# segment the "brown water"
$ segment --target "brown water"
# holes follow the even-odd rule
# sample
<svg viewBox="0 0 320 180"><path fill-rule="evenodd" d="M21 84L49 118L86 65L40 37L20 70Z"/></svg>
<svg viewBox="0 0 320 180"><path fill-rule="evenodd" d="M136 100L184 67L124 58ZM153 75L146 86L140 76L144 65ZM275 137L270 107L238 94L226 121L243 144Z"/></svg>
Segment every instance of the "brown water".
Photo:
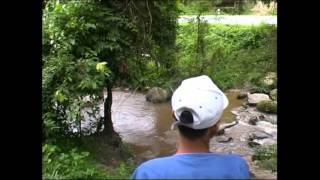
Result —
<svg viewBox="0 0 320 180"><path fill-rule="evenodd" d="M176 151L176 146L177 132L170 129L171 125L174 121L172 117L171 106L170 102L167 103L155 104L145 101L145 95L141 93L136 93L121 91L113 91L113 98L112 115L114 128L120 135L124 141L130 145L135 155L139 159L147 159L159 156L164 156L172 154ZM226 94L229 100L229 105L226 109L221 118L225 122L229 122L233 121L235 117L231 112L232 108L242 105L243 101L236 98L238 93L236 92L230 92Z"/></svg>

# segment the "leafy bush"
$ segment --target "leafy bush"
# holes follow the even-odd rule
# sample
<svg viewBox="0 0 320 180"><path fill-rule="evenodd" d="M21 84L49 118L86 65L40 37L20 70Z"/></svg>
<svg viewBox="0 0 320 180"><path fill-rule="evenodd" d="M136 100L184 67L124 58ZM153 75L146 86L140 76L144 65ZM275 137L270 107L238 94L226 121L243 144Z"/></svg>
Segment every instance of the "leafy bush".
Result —
<svg viewBox="0 0 320 180"><path fill-rule="evenodd" d="M72 150L62 149L55 145L48 144L44 144L42 148L43 156L43 179L74 179L78 178L85 179L128 179L131 175L135 167L133 162L130 158L127 162L121 162L119 166L114 169L110 169L99 167L98 164L89 158L89 153L80 151L75 148L71 149Z"/></svg>
<svg viewBox="0 0 320 180"><path fill-rule="evenodd" d="M103 90L106 85L109 90L117 79L132 80L129 85L139 82L136 84L157 85L166 86L167 82L159 78L166 74L172 72L175 63L174 51L175 41L177 9L174 1L107 1L85 0L81 1L75 0L51 0L44 2L43 11L43 25L42 44L43 48L42 69L42 97L43 141L44 145L43 150L44 158L43 165L45 178L103 178L116 176L122 178L129 177L131 167L130 162L123 163L112 173L105 173L96 167L97 163L91 161L88 153L69 148L78 146L67 144L55 146L59 140L80 136L79 140L83 139L81 127L81 122L84 118L81 112L84 107L91 108L94 119L99 120L104 118L94 116L100 107L88 107L84 99L88 97L92 103L103 100ZM146 60L134 57L141 56L141 53L150 53L153 58L147 61L161 63L161 68L150 68L145 72ZM111 110L111 106L104 103L106 110ZM143 79L146 73L151 72L151 76ZM127 75L136 73L132 78L138 78L133 80ZM128 73L128 64L133 65ZM108 93L108 100L112 99ZM119 151L124 151L121 146ZM110 151L116 151L110 147ZM115 138L108 136L109 139ZM77 130L75 134L74 127ZM94 128L94 125L89 127Z"/></svg>
<svg viewBox="0 0 320 180"><path fill-rule="evenodd" d="M58 146L47 144L45 144L42 149L43 155L43 179L65 179L70 178L68 179L80 178L84 179L93 178L109 178L110 174L103 170L88 162L88 158L89 152L79 152L75 149L73 149L68 152L62 152Z"/></svg>
<svg viewBox="0 0 320 180"><path fill-rule="evenodd" d="M118 168L116 168L116 172L113 176L112 178L115 179L128 179L132 174L135 168L135 165L131 159L126 162L121 162Z"/></svg>
<svg viewBox="0 0 320 180"><path fill-rule="evenodd" d="M277 67L277 48L276 39L277 41L276 27L272 25L267 25L263 24L259 26L227 25L209 25L208 29L203 38L204 48L205 51L203 57L204 58L196 59L197 53L196 49L197 39L197 25L194 21L189 23L179 26L177 40L178 54L178 72L181 79L192 76L196 76L202 74L207 74L212 77L220 88L225 89L237 87L241 88L245 82L249 82L255 86L260 91L264 91L268 92L270 88L264 86L261 82L261 80L268 71L276 71Z"/></svg>
<svg viewBox="0 0 320 180"><path fill-rule="evenodd" d="M252 156L252 160L255 161L257 160L259 165L263 167L264 168L274 171L278 170L277 169L277 146L275 145L270 145L272 146L268 146L264 147L265 146L257 147L254 151L254 155Z"/></svg>

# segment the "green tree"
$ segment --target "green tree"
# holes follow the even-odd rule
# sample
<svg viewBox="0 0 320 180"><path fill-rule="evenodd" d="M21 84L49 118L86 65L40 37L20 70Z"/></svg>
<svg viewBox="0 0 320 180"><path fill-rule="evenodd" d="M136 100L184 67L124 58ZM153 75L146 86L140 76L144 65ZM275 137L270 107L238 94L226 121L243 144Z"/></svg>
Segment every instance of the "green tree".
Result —
<svg viewBox="0 0 320 180"><path fill-rule="evenodd" d="M128 78L129 71L135 71L138 69L130 69L126 68L131 61L139 66L135 67L139 69L147 64L142 61L141 54L148 53L152 55L152 60L167 68L173 67L175 63L173 52L175 44L175 36L176 20L178 13L175 1L108 1L88 0L78 1L74 0L68 1L64 1L53 0L45 3L43 19L43 111L44 125L51 124L48 122L53 122L57 126L56 130L61 133L64 132L70 132L69 123L75 121L78 125L78 131L81 136L81 109L86 105L83 101L84 96L90 96L94 101L103 98L102 92L105 86L108 92L107 97L104 101L104 118L99 118L98 128L104 125L103 133L114 134L111 118L112 94L112 87L118 79ZM104 66L103 71L96 68L102 62Z"/></svg>

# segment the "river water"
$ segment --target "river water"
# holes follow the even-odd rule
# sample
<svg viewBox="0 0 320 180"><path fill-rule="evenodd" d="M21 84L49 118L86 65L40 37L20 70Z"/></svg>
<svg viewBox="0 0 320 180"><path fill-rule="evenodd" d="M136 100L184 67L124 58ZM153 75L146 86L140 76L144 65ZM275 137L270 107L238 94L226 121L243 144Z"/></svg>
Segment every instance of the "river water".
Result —
<svg viewBox="0 0 320 180"><path fill-rule="evenodd" d="M169 129L174 121L172 117L171 105L170 102L157 104L150 103L145 100L145 95L141 93L135 93L128 91L122 91L113 91L113 95L112 116L114 128L120 135L123 141L128 143L136 157L137 158L143 160L149 159L155 157L170 155L175 153L176 149L177 131ZM221 118L223 122L229 122L233 121L235 117L231 112L232 108L237 107L242 105L243 101L236 98L238 93L234 92L231 92L226 94L229 100L229 105L225 111Z"/></svg>

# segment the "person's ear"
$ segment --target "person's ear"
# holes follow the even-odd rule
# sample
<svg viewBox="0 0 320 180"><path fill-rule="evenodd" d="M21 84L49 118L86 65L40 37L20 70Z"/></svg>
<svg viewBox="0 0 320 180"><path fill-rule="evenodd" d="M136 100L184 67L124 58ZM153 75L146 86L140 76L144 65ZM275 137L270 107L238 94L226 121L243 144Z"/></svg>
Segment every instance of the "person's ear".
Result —
<svg viewBox="0 0 320 180"><path fill-rule="evenodd" d="M172 112L172 118L173 116L174 120L178 121L177 120L175 116L173 110Z"/></svg>

